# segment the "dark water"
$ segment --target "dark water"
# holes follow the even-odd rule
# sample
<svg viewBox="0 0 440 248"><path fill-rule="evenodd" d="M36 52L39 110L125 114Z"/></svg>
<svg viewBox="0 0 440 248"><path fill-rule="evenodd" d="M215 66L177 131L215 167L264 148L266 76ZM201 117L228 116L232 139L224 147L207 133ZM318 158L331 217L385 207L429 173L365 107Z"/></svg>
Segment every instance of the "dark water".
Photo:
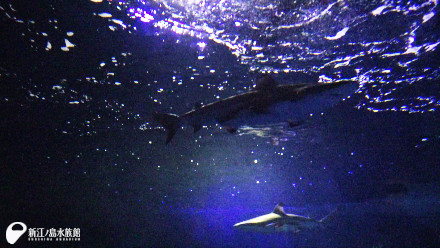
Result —
<svg viewBox="0 0 440 248"><path fill-rule="evenodd" d="M31 241L21 237L16 247L388 247L438 247L440 243L440 125L440 70L438 1L183 1L23 1L0 1L1 32L0 45L1 176L2 230L15 221L24 222L29 228L81 228L81 241ZM279 83L316 82L350 79L359 83L358 90L347 99L320 113L313 113L304 124L291 128L282 123L260 126L241 126L233 136L219 127L207 127L195 134L187 127L179 131L169 145L164 145L165 133L152 119L152 111L163 111L181 114L191 109L196 102L207 103L249 90L260 72L270 72ZM270 212L279 201L286 204L286 211L319 219L333 210L338 209L324 228L297 233L265 234L238 231L231 228L235 223Z"/></svg>

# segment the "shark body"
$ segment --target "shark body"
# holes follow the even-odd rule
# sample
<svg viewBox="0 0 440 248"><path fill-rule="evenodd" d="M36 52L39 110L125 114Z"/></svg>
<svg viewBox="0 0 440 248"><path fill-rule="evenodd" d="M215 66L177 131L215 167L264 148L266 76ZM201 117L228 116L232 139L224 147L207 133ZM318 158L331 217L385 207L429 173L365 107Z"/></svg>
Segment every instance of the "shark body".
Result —
<svg viewBox="0 0 440 248"><path fill-rule="evenodd" d="M272 213L260 216L235 224L234 228L241 230L259 232L292 232L296 233L303 230L307 230L324 227L323 223L334 211L320 220L316 220L308 217L292 214L285 213L282 203L279 203L274 209Z"/></svg>
<svg viewBox="0 0 440 248"><path fill-rule="evenodd" d="M157 121L166 129L167 133L166 145L170 142L179 128L184 124L192 126L195 133L202 128L202 126L221 124L229 127L227 130L232 133L236 131L236 126L248 123L254 124L260 120L261 115L265 120L274 121L274 114L268 118L264 116L268 111L269 107L274 107L283 111L278 111L277 118L280 119L284 118L285 122L289 121L288 116L292 111L278 104L286 102L292 103L298 103L310 96L322 95L320 93L328 93L322 99L336 96L338 101L343 97L338 95L341 88L350 88L350 93L354 92L354 81L341 81L333 83L307 84L308 83L296 84L287 84L277 85L275 81L271 77L266 75L257 80L255 90L233 96L202 106L197 106L193 109L179 116L175 114L154 112L153 117ZM300 107L292 112L304 110ZM320 105L328 105L326 102Z"/></svg>

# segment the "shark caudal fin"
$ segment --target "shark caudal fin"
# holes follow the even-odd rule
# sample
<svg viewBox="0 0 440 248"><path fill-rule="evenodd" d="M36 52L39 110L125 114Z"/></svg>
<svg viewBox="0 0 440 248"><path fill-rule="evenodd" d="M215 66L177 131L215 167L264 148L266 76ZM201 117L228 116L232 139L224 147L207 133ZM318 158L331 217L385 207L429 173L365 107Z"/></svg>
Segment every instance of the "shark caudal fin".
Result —
<svg viewBox="0 0 440 248"><path fill-rule="evenodd" d="M178 115L167 113L162 113L154 112L153 114L153 118L157 121L164 127L167 132L166 144L167 144L171 141L180 125L180 118Z"/></svg>

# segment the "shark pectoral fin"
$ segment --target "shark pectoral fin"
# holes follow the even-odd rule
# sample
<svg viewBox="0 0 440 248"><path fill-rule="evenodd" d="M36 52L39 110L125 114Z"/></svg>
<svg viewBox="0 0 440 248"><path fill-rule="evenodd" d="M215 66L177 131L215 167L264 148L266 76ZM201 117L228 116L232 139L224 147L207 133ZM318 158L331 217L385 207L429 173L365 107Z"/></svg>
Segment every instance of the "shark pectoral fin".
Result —
<svg viewBox="0 0 440 248"><path fill-rule="evenodd" d="M265 226L266 227L273 227L278 228L283 226L283 223L270 223Z"/></svg>
<svg viewBox="0 0 440 248"><path fill-rule="evenodd" d="M202 125L192 125L194 129L194 133L195 133L201 129L202 127Z"/></svg>
<svg viewBox="0 0 440 248"><path fill-rule="evenodd" d="M175 134L177 130L178 129L169 129L168 131L167 129L167 133L166 144L167 144L171 141Z"/></svg>
<svg viewBox="0 0 440 248"><path fill-rule="evenodd" d="M179 127L180 123L180 117L174 114L153 112L153 118L157 121L164 127L167 132L167 136L166 143L167 144L171 141Z"/></svg>

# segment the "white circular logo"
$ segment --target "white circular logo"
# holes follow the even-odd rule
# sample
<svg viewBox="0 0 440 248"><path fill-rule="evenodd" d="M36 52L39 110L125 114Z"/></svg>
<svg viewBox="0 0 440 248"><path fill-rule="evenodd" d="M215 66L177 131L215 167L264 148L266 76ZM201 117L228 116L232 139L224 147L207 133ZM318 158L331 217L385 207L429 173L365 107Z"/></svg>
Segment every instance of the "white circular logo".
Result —
<svg viewBox="0 0 440 248"><path fill-rule="evenodd" d="M15 222L11 224L10 224L7 229L6 232L6 239L9 244L15 244L20 237L27 231L27 227L24 223L20 222ZM18 228L17 230L17 226L20 226L19 230Z"/></svg>

